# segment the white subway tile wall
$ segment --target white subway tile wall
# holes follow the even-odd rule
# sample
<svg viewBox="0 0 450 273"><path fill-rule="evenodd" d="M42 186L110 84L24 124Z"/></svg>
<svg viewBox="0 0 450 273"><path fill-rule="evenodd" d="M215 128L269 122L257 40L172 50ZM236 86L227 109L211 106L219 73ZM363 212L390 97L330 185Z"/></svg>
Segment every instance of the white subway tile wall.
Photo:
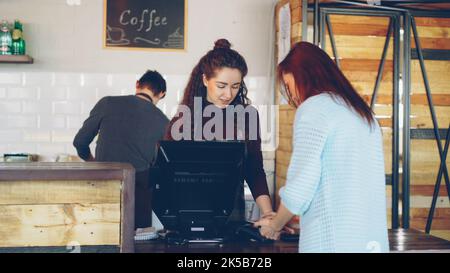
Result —
<svg viewBox="0 0 450 273"><path fill-rule="evenodd" d="M2 123L4 128L29 129L34 129L38 128L38 119L36 116L26 115L7 115L6 117L4 116L0 117L1 122L0 123L1 125Z"/></svg>
<svg viewBox="0 0 450 273"><path fill-rule="evenodd" d="M27 130L23 132L23 141L29 143L46 143L51 142L51 131L49 130L42 130L39 129L35 130Z"/></svg>
<svg viewBox="0 0 450 273"><path fill-rule="evenodd" d="M35 153L39 154L42 160L53 160L61 153L77 154L72 145L73 138L80 127L98 100L105 96L130 95L135 93L135 84L141 75L134 74L68 73L38 72L0 73L0 154L14 152ZM167 116L172 117L177 106L182 97L189 75L164 75L168 85L166 98L157 105ZM250 97L254 105L266 104L271 102L268 77L247 77L246 81ZM274 153L269 151L264 153L264 166L269 176L274 170ZM262 122L261 126L262 134L275 135L266 126L270 126L270 122ZM90 147L95 151L95 141Z"/></svg>
<svg viewBox="0 0 450 273"><path fill-rule="evenodd" d="M67 124L66 122L68 130L69 129L77 129L81 128L82 125L85 119L81 115L79 116L67 116L66 118Z"/></svg>
<svg viewBox="0 0 450 273"><path fill-rule="evenodd" d="M63 114L67 115L76 114L81 114L81 102L71 101L56 101L52 103L53 105L53 109L52 113L55 114Z"/></svg>
<svg viewBox="0 0 450 273"><path fill-rule="evenodd" d="M85 118L87 118L88 117L90 112L98 101L97 98L96 100L90 101L85 101L81 102L81 107L82 105L81 112L81 116Z"/></svg>
<svg viewBox="0 0 450 273"><path fill-rule="evenodd" d="M25 99L22 103L22 113L27 114L52 114L52 103L49 101L36 100L30 101L25 101Z"/></svg>
<svg viewBox="0 0 450 273"><path fill-rule="evenodd" d="M21 109L22 109L20 101L6 101L4 98L1 102L0 100L0 113L2 114L17 113L21 113Z"/></svg>
<svg viewBox="0 0 450 273"><path fill-rule="evenodd" d="M40 100L53 102L51 101L65 101L67 98L67 91L68 87L55 87L43 85L40 86L39 89Z"/></svg>
<svg viewBox="0 0 450 273"><path fill-rule="evenodd" d="M85 87L69 87L67 90L67 100L73 102L78 101L76 102L89 101L94 101L98 99L97 96L97 88L84 86Z"/></svg>
<svg viewBox="0 0 450 273"><path fill-rule="evenodd" d="M24 77L23 82L24 86L28 86L32 87L37 86L39 87L44 86L49 86L54 80L54 73L41 73L35 72L37 73L25 73L23 79Z"/></svg>
<svg viewBox="0 0 450 273"><path fill-rule="evenodd" d="M56 129L62 129L66 128L66 116L62 115L40 114L39 117L39 128L42 129L49 129L47 130Z"/></svg>
<svg viewBox="0 0 450 273"><path fill-rule="evenodd" d="M51 83L55 86L68 86L66 87L75 86L82 86L82 82L83 74L73 73L64 73L58 72L60 73L54 73L54 75Z"/></svg>
<svg viewBox="0 0 450 273"><path fill-rule="evenodd" d="M0 73L0 85L21 85L22 83L23 73L19 73L17 72L15 73Z"/></svg>
<svg viewBox="0 0 450 273"><path fill-rule="evenodd" d="M53 143L70 143L72 142L74 137L78 130L69 129L65 129L63 130L53 130L51 139Z"/></svg>
<svg viewBox="0 0 450 273"><path fill-rule="evenodd" d="M0 142L2 145L6 145L10 143L14 143L20 140L22 140L22 135L23 135L22 131L16 130L5 130L5 129L2 125L2 130L0 130Z"/></svg>
<svg viewBox="0 0 450 273"><path fill-rule="evenodd" d="M36 144L38 153L41 158L46 158L50 159L45 161L55 161L57 156L60 154L65 154L67 150L65 144L63 143L46 142L42 143L38 143Z"/></svg>
<svg viewBox="0 0 450 273"><path fill-rule="evenodd" d="M0 98L5 98L6 96L6 88L0 88Z"/></svg>
<svg viewBox="0 0 450 273"><path fill-rule="evenodd" d="M37 153L37 149L36 144L30 143L14 143L8 145L8 150L9 148L10 153L19 153L25 150L28 152L26 153L35 154Z"/></svg>
<svg viewBox="0 0 450 273"><path fill-rule="evenodd" d="M7 94L7 98L10 99L25 99L36 100L38 97L38 89L34 87L10 87L12 88L8 88Z"/></svg>

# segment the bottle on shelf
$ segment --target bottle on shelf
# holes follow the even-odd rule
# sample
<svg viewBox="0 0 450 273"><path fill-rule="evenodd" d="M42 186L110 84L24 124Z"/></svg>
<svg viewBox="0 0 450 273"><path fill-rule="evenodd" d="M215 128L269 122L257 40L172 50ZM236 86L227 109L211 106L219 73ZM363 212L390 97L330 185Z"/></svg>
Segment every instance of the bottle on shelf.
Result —
<svg viewBox="0 0 450 273"><path fill-rule="evenodd" d="M25 50L26 52L25 46L25 42L23 38L23 27L19 20L15 20L14 24L14 28L12 34L12 46L11 53L14 55L25 55Z"/></svg>
<svg viewBox="0 0 450 273"><path fill-rule="evenodd" d="M9 26L9 23L5 20L3 20L0 29L0 55L11 55L12 42L12 38Z"/></svg>

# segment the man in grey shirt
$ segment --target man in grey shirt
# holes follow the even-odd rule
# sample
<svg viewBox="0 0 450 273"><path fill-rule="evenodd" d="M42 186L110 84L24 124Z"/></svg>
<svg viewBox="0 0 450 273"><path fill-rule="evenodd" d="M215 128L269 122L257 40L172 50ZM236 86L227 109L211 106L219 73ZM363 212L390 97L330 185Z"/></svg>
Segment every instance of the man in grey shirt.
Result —
<svg viewBox="0 0 450 273"><path fill-rule="evenodd" d="M156 106L159 100L165 97L166 91L166 83L162 76L156 71L147 71L136 83L136 95L122 96L110 96L102 98L95 106L74 139L73 144L77 150L79 156L86 161L117 162L131 163L136 170L135 227L146 227L151 226L151 187L148 180L148 170L154 158L157 142L163 138L169 120ZM95 155L95 159L91 153L89 145L98 133Z"/></svg>

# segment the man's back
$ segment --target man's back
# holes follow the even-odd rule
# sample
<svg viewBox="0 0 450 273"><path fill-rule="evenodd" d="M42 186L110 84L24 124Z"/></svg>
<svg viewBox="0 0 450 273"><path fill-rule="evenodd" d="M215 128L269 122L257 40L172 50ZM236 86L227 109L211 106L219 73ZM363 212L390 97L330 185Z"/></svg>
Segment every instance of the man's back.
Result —
<svg viewBox="0 0 450 273"><path fill-rule="evenodd" d="M131 163L138 172L147 169L153 159L155 152L155 145L163 136L169 121L165 115L152 103L136 96L125 96L105 97L98 102L91 112L89 118L84 122L83 126L75 137L74 144L77 149L78 153L82 158L87 157L86 153L89 153L88 145L98 132L98 137L95 156L96 161L123 162Z"/></svg>

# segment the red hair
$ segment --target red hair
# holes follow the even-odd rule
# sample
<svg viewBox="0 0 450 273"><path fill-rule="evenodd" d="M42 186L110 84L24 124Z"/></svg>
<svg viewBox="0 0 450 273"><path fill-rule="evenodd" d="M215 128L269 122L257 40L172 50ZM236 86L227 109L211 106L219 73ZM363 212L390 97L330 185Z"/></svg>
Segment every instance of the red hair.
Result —
<svg viewBox="0 0 450 273"><path fill-rule="evenodd" d="M364 119L371 125L374 121L373 112L360 95L356 91L348 80L328 55L328 54L318 47L308 42L300 42L295 44L283 61L278 66L278 75L280 80L284 74L292 73L295 81L296 90L291 90L287 92L289 103L297 107L309 97L323 93L329 93L342 98L348 106L352 108Z"/></svg>

